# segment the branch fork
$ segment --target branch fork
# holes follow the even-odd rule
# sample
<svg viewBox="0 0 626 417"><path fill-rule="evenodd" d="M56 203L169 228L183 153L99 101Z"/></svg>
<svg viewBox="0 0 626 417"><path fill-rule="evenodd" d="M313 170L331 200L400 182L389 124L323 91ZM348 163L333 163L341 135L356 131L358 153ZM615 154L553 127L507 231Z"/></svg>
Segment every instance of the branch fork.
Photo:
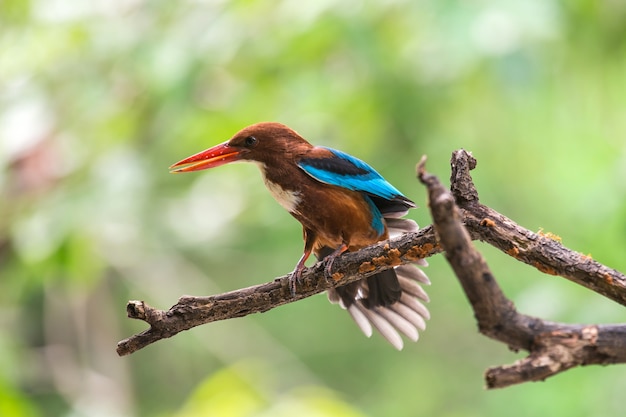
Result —
<svg viewBox="0 0 626 417"><path fill-rule="evenodd" d="M529 354L513 364L489 368L485 374L487 388L498 388L529 381L539 381L577 366L596 364L626 363L626 325L593 325L556 323L519 313L512 302L505 296L483 257L472 244L472 240L481 240L497 248L514 259L532 266L544 273L563 277L626 306L626 276L562 245L553 235L529 231L492 209L481 204L470 173L476 166L476 161L470 153L461 150L453 152L451 162L452 172L450 190L446 189L435 176L425 171L425 157L417 164L418 178L427 188L433 225L412 233L341 256L334 262L334 281L325 280L322 262L302 271L303 282L294 298L289 289L288 274L267 283L208 297L183 296L168 310L155 309L142 301L129 301L127 308L128 317L144 321L150 325L149 329L119 342L116 350L120 356L130 354L160 340L203 324L261 312L323 292L332 287L341 286L397 265L416 261L443 252L455 273L474 311L479 331L486 336L505 344L515 351L524 350Z"/></svg>

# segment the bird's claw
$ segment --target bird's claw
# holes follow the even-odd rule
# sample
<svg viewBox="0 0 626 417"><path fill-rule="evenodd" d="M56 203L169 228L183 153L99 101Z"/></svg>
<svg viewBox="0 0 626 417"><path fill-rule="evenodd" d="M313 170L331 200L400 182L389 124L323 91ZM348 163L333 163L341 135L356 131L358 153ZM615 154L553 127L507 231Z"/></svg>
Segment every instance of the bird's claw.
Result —
<svg viewBox="0 0 626 417"><path fill-rule="evenodd" d="M302 274L303 268L296 268L291 274L288 279L289 288L291 293L292 297L295 297L297 293L297 284L302 284Z"/></svg>
<svg viewBox="0 0 626 417"><path fill-rule="evenodd" d="M325 262L324 275L328 282L334 283L336 281L333 277L332 269L335 259L337 258L349 248L345 243L340 246L333 252L325 258Z"/></svg>
<svg viewBox="0 0 626 417"><path fill-rule="evenodd" d="M327 259L324 270L324 275L327 281L331 282L332 284L334 281L333 277L332 268L333 264L336 257L331 257Z"/></svg>
<svg viewBox="0 0 626 417"><path fill-rule="evenodd" d="M295 297L296 295L297 284L302 284L302 274L305 267L305 262L311 251L308 249L304 249L306 250L288 279L289 288L292 296ZM332 269L335 259L348 249L348 245L344 243L324 259L325 264L324 271L324 275L327 281L334 284L334 277L333 279Z"/></svg>

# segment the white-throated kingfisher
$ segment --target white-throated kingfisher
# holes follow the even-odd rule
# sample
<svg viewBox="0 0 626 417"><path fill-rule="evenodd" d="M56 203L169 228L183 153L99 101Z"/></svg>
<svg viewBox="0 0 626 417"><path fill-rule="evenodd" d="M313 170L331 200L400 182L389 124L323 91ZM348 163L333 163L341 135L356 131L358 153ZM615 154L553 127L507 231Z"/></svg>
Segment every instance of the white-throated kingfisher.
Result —
<svg viewBox="0 0 626 417"><path fill-rule="evenodd" d="M319 260L324 260L327 279L331 277L333 261L345 251L354 251L389 238L390 234L416 231L418 227L413 220L401 219L415 204L401 193L365 162L335 149L313 146L292 129L279 123L263 122L244 128L227 141L178 162L170 167L171 172L188 172L211 168L237 161L255 162L260 168L266 186L276 201L303 225L304 251L290 278L290 289L294 294L306 261L312 252ZM429 301L419 283L430 283L425 274L413 265L402 265L376 274L360 281L328 291L329 299L347 309L362 331L369 337L372 332L372 324L398 350L404 345L398 331L416 342L419 330L423 330L429 313L420 300Z"/></svg>

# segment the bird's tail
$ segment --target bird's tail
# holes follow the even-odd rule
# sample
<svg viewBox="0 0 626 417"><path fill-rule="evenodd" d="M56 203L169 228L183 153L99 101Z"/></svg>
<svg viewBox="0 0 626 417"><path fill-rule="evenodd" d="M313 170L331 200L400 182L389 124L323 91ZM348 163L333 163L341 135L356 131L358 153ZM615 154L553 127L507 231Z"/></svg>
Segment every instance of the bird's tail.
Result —
<svg viewBox="0 0 626 417"><path fill-rule="evenodd" d="M420 331L425 330L425 320L430 318L429 312L423 303L429 301L427 294L422 288L422 284L429 285L430 281L424 272L415 265L408 264L395 267L374 275L367 279L329 290L328 295L329 300L347 310L356 323L366 336L370 337L373 331L372 326L378 330L396 349L400 350L403 346L402 334L414 341L418 340ZM417 224L411 219L386 218L387 226L391 237L400 234L419 230ZM426 260L421 260L415 263L422 266L427 266Z"/></svg>

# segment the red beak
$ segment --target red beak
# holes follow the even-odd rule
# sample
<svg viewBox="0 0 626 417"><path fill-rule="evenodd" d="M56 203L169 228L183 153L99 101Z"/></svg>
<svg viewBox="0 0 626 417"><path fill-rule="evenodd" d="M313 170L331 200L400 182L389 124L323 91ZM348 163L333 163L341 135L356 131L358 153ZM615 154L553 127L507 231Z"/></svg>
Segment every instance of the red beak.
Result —
<svg viewBox="0 0 626 417"><path fill-rule="evenodd" d="M198 153L180 161L169 167L171 173L175 173L197 171L220 166L241 159L242 154L246 149L240 149L229 146L227 141L211 148Z"/></svg>

